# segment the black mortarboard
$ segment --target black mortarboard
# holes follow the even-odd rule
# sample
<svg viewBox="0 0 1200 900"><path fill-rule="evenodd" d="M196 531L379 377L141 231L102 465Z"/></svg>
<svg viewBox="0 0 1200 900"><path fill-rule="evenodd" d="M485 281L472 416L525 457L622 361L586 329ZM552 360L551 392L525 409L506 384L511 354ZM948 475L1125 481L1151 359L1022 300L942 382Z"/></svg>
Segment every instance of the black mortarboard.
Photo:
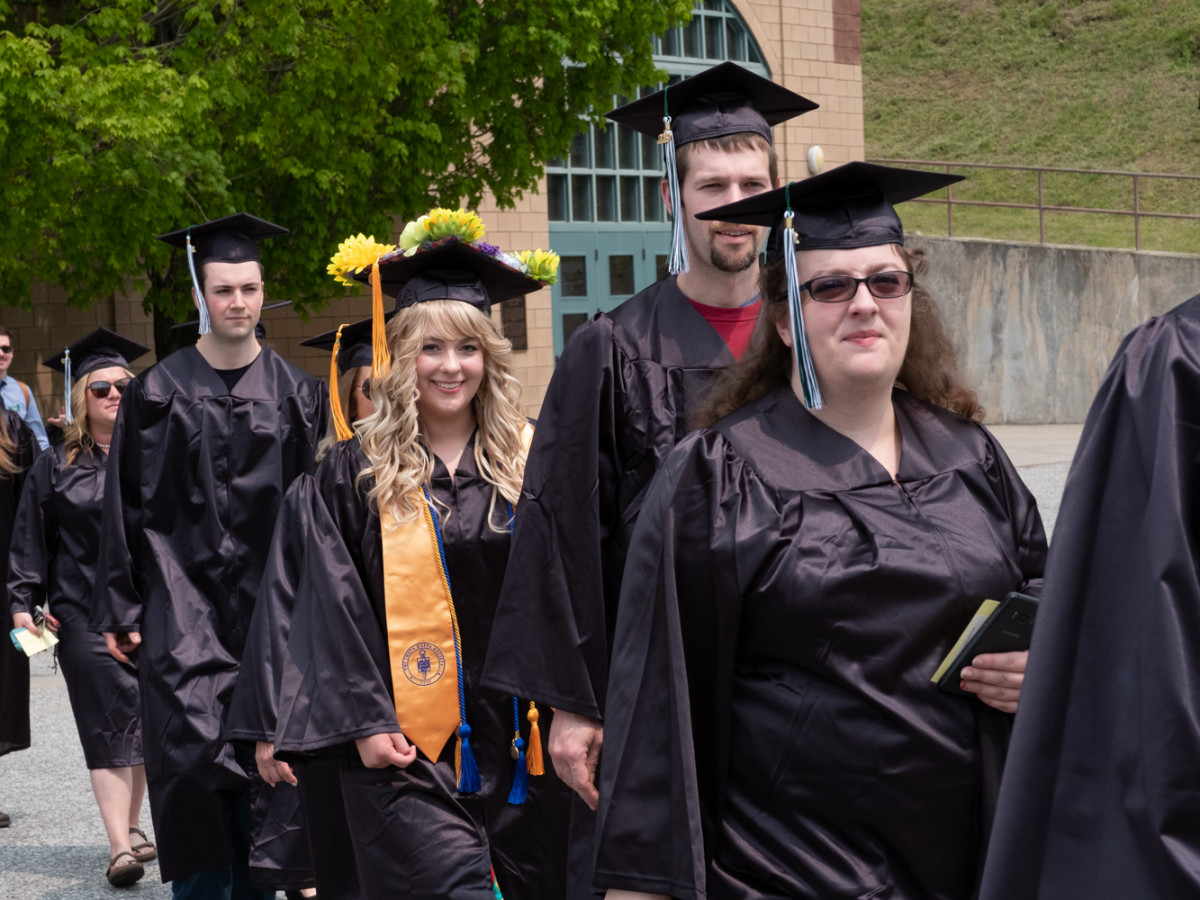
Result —
<svg viewBox="0 0 1200 900"><path fill-rule="evenodd" d="M429 300L448 299L465 301L489 315L492 304L528 294L544 287L544 282L524 274L501 260L462 241L451 238L427 250L407 256L398 251L379 260L379 270L382 289L396 300L395 311ZM369 267L353 276L358 280L369 283L370 271Z"/></svg>
<svg viewBox="0 0 1200 900"><path fill-rule="evenodd" d="M288 233L287 229L247 213L238 213L226 217L159 235L157 239L187 251L188 263L200 311L200 335L207 334L210 330L207 310L197 273L198 268L208 262L224 262L237 263L262 260L257 244L267 238Z"/></svg>
<svg viewBox="0 0 1200 900"><path fill-rule="evenodd" d="M962 176L884 166L861 162L851 162L799 182L698 214L696 218L773 227L767 253L768 260L773 261L783 258L785 213L791 206L795 250L822 249L848 249L892 243L903 244L903 228L893 205L946 187L963 180Z"/></svg>
<svg viewBox="0 0 1200 900"><path fill-rule="evenodd" d="M116 366L129 369L129 362L149 352L150 348L101 327L66 347L62 355L54 354L43 361L43 365L64 373L64 394L67 422L73 422L71 408L71 390L74 380L85 376L95 370Z"/></svg>
<svg viewBox="0 0 1200 900"><path fill-rule="evenodd" d="M372 318L368 317L357 322L324 333L300 342L302 346L309 346L331 353L338 344L338 333L341 332L340 344L336 357L336 363L339 374L344 375L349 369L372 365Z"/></svg>
<svg viewBox="0 0 1200 900"><path fill-rule="evenodd" d="M788 89L731 62L724 62L705 71L626 104L606 114L607 118L647 135L656 137L664 131L664 117L671 117L670 129L676 146L738 133L756 133L773 143L771 126L818 108L818 104Z"/></svg>
<svg viewBox="0 0 1200 900"><path fill-rule="evenodd" d="M817 108L817 104L800 95L731 62L725 62L623 106L606 114L607 118L650 136L657 136L663 150L674 225L669 271L674 274L688 271L688 259L680 212L680 191L675 156L676 148L690 143L741 133L758 134L773 144L771 126Z"/></svg>
<svg viewBox="0 0 1200 900"><path fill-rule="evenodd" d="M903 227L893 205L963 181L962 176L889 167L862 162L852 162L807 179L699 214L696 218L773 227L767 253L768 260L785 262L794 352L807 408L820 409L823 403L805 334L796 261L796 250L851 249L889 244L903 244Z"/></svg>
<svg viewBox="0 0 1200 900"><path fill-rule="evenodd" d="M345 324L333 330L302 341L301 346L309 346L331 352L331 360L329 386L332 420L338 440L346 440L354 436L340 401L337 379L339 375L344 375L350 368L373 365L373 316L351 324ZM384 316L385 321L391 318L394 312Z"/></svg>

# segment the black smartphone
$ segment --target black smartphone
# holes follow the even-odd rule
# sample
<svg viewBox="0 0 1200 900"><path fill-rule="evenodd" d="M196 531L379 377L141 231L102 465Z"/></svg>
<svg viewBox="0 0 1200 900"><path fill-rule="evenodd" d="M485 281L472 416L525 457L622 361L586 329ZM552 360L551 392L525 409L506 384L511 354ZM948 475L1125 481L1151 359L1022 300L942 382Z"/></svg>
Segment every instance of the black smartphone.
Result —
<svg viewBox="0 0 1200 900"><path fill-rule="evenodd" d="M984 653L997 653L1028 650L1038 606L1038 599L1018 592L1009 592L980 628L962 648L955 659L937 683L940 688L946 691L973 696L960 687L962 669L969 664L974 657Z"/></svg>

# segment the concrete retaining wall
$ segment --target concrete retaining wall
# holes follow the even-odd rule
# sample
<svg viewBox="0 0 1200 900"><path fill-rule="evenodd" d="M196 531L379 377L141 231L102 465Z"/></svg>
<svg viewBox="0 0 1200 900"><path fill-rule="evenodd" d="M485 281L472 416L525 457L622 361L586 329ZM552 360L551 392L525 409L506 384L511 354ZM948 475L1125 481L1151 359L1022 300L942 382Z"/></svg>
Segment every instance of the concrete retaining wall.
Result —
<svg viewBox="0 0 1200 900"><path fill-rule="evenodd" d="M1034 424L1083 422L1111 358L1123 337L1137 325L1200 292L1200 255L1089 249L969 239L908 236L907 245L926 249L931 264L925 278L958 345L964 376L978 389L990 423Z"/></svg>

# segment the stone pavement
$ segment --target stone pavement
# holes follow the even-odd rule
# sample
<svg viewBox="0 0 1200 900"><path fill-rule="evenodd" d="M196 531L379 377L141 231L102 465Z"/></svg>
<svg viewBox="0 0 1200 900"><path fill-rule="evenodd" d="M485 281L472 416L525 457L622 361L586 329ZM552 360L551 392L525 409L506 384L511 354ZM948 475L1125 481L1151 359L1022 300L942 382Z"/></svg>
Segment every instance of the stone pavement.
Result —
<svg viewBox="0 0 1200 900"><path fill-rule="evenodd" d="M31 687L33 748L0 758L0 808L12 815L12 827L0 830L0 900L110 900L120 897L154 900L170 897L170 887L161 883L156 863L147 864L144 880L127 889L111 889L102 875L107 863L107 842L91 792L62 677L51 669L49 654L41 654L32 661ZM1079 425L995 426L991 428L1037 498L1048 531L1052 528L1067 471L1081 430ZM148 806L143 807L142 825L151 834Z"/></svg>

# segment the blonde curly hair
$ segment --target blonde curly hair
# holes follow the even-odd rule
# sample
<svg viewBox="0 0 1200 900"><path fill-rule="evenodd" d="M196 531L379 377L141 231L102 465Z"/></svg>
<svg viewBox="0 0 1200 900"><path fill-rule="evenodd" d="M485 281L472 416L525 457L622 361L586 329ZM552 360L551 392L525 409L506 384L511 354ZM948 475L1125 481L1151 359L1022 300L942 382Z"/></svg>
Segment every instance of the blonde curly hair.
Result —
<svg viewBox="0 0 1200 900"><path fill-rule="evenodd" d="M371 384L371 396L376 412L355 424L369 465L358 475L358 480L374 476L375 485L367 492L367 501L376 511L389 510L401 524L420 516L419 490L433 475L434 457L423 434L416 404L419 397L415 362L426 336L432 333L449 340L468 338L478 340L484 356L484 375L471 405L478 430L474 446L475 463L482 477L494 487L488 521L493 530L502 531L492 520L498 495L514 505L519 497L526 457L522 436L526 421L519 406L521 388L514 374L511 345L489 317L466 302L451 300L436 300L419 303L398 312L387 325L387 338L392 357L390 372Z"/></svg>

